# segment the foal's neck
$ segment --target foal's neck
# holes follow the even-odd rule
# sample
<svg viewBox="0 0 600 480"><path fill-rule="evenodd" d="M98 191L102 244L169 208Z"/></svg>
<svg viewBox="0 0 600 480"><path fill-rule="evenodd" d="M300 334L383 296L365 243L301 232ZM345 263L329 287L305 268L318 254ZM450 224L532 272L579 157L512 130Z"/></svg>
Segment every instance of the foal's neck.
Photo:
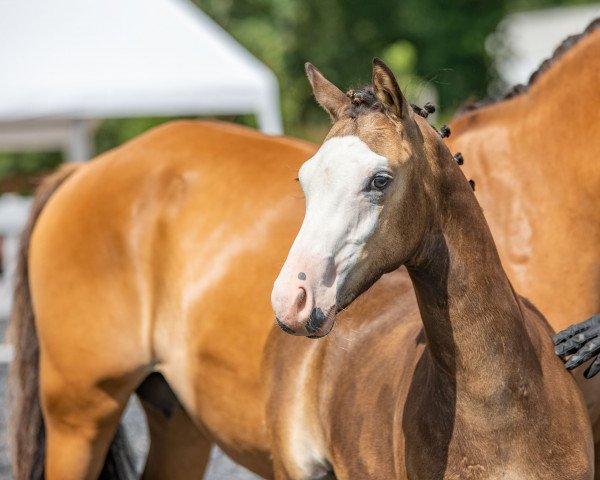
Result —
<svg viewBox="0 0 600 480"><path fill-rule="evenodd" d="M468 388L479 388L484 395L493 387L494 379L500 388L510 378L519 380L524 368L538 368L524 320L521 302L512 287L501 265L496 248L480 207L459 169L454 164L442 167L443 174L437 181L446 193L445 197L434 201L438 216L432 223L419 248L407 266L415 288L430 352L436 370L450 376L457 387L461 388L460 384L468 384Z"/></svg>

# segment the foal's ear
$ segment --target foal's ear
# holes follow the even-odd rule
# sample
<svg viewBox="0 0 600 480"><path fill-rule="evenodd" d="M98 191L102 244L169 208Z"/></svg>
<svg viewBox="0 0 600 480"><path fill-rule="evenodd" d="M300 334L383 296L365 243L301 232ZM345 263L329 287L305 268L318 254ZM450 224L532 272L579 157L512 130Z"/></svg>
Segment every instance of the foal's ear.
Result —
<svg viewBox="0 0 600 480"><path fill-rule="evenodd" d="M373 62L372 85L376 96L381 103L390 111L399 117L405 117L408 113L408 104L399 87L394 75L387 65L380 58L374 58Z"/></svg>
<svg viewBox="0 0 600 480"><path fill-rule="evenodd" d="M305 70L313 91L315 97L317 101L324 110L328 112L333 122L337 121L341 116L346 108L350 105L351 101L343 92L323 76L321 72L309 63L305 63Z"/></svg>

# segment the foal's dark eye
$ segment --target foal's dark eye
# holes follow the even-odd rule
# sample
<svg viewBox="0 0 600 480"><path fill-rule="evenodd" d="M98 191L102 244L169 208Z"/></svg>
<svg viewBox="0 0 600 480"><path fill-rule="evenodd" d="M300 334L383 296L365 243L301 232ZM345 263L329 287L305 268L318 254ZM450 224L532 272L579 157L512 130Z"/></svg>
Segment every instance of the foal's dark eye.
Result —
<svg viewBox="0 0 600 480"><path fill-rule="evenodd" d="M382 191L383 190L388 186L391 181L391 177L384 175L380 174L375 176L372 180L370 185L371 189L376 190Z"/></svg>

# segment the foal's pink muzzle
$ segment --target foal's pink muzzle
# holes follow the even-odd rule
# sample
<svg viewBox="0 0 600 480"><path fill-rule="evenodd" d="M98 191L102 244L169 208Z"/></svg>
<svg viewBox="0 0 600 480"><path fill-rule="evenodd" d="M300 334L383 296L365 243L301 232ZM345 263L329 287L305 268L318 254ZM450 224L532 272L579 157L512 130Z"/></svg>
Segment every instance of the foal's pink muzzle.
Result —
<svg viewBox="0 0 600 480"><path fill-rule="evenodd" d="M336 313L336 301L335 268L332 261L313 258L308 261L295 261L288 258L274 285L271 298L277 324L287 333L315 338L321 337L328 334L333 326Z"/></svg>

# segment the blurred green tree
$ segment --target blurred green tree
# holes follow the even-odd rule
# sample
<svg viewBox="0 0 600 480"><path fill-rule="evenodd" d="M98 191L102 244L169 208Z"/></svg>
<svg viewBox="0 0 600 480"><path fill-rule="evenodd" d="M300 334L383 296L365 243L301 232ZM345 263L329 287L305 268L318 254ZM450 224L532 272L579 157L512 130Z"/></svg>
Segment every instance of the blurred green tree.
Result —
<svg viewBox="0 0 600 480"><path fill-rule="evenodd" d="M418 90L420 84L431 82L439 94L439 104L446 119L465 100L486 97L488 86L497 76L485 47L485 38L495 30L500 20L509 12L570 4L591 3L595 0L500 0L488 2L479 0L457 0L450 2L439 0L291 0L192 0L204 11L275 72L280 82L283 116L287 133L311 139L315 138L315 125L323 124L324 118L312 98L302 67L307 60L313 63L332 81L343 89L366 83L369 79L371 57L380 56L389 63L400 78L403 87Z"/></svg>
<svg viewBox="0 0 600 480"><path fill-rule="evenodd" d="M359 0L249 0L241 1L193 0L199 6L274 71L280 80L283 113L286 131L302 136L311 136L303 128L304 124L322 123L324 118L310 98L311 94L303 72L303 63L310 60L341 88L355 87L369 80L371 57L382 56L400 76L403 87L431 81L439 92L439 101L443 109L455 108L464 98L484 96L490 76L490 60L484 48L485 37L492 32L506 11L505 2L482 2L478 0L458 0L451 2L436 0L373 0L366 2Z"/></svg>

